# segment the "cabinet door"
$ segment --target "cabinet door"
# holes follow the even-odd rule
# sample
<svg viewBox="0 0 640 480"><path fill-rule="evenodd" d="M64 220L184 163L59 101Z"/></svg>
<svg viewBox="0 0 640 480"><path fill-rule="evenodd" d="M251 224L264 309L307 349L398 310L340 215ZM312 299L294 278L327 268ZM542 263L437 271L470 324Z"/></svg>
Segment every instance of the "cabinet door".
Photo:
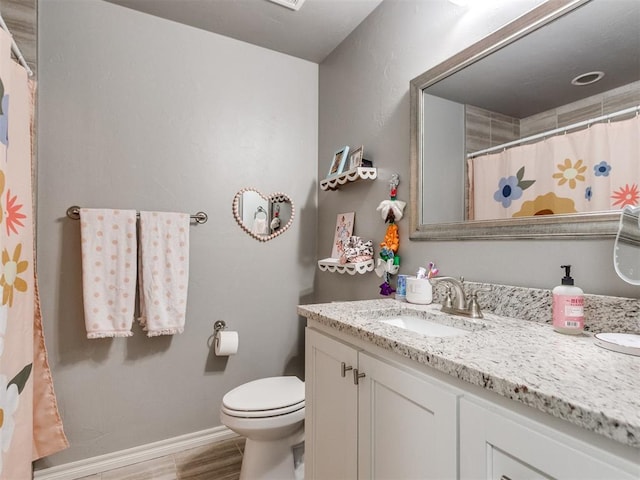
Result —
<svg viewBox="0 0 640 480"><path fill-rule="evenodd" d="M353 380L353 370L347 370L342 377L342 365L352 369L357 368L357 351L352 347L310 329L306 329L305 374L305 386L306 392L305 409L305 479L310 480L353 480L357 478L357 396L358 392Z"/></svg>
<svg viewBox="0 0 640 480"><path fill-rule="evenodd" d="M512 480L523 479L605 479L628 480L640 478L640 471L639 467L590 445L522 416L498 407L463 398L460 402L460 476L461 480L470 479Z"/></svg>
<svg viewBox="0 0 640 480"><path fill-rule="evenodd" d="M413 374L361 352L359 356L359 372L366 374L359 382L359 464L358 479L409 479L457 479L457 396L443 385L418 373Z"/></svg>

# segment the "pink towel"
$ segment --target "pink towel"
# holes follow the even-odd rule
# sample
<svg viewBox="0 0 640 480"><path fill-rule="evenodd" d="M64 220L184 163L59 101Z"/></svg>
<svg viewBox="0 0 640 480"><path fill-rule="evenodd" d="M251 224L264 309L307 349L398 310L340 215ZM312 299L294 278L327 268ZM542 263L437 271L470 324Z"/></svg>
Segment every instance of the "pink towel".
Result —
<svg viewBox="0 0 640 480"><path fill-rule="evenodd" d="M190 215L184 213L140 212L140 273L139 277L140 299L140 322L148 336L169 335L183 332L185 323L189 268L189 229Z"/></svg>
<svg viewBox="0 0 640 480"><path fill-rule="evenodd" d="M88 209L80 208L82 253L83 293L87 338L120 337L132 336L131 328L134 316L136 272L136 211L130 210Z"/></svg>

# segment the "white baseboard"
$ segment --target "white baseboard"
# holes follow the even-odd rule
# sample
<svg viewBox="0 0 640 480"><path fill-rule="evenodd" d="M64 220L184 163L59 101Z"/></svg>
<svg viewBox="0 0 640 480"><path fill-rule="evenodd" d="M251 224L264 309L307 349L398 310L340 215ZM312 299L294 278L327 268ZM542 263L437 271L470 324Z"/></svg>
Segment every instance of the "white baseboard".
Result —
<svg viewBox="0 0 640 480"><path fill-rule="evenodd" d="M118 468L124 467L145 461L180 452L189 449L237 437L236 433L224 426L220 426L183 435L111 453L34 471L34 480L72 480Z"/></svg>

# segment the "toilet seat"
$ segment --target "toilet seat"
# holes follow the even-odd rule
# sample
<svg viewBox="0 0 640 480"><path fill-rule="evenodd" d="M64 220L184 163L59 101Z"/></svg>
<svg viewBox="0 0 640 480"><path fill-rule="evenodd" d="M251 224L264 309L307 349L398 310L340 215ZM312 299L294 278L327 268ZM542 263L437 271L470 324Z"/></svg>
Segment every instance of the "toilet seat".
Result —
<svg viewBox="0 0 640 480"><path fill-rule="evenodd" d="M304 400L305 392L304 382L294 376L282 376L265 378L246 383L228 392L223 398L221 409L225 414L236 417L249 418L260 418L278 416L289 414L304 408L305 404Z"/></svg>
<svg viewBox="0 0 640 480"><path fill-rule="evenodd" d="M222 405L221 411L230 416L245 418L261 418L284 415L292 413L305 407L304 402L300 402L302 403L291 406L277 409L250 411L246 411L230 409Z"/></svg>

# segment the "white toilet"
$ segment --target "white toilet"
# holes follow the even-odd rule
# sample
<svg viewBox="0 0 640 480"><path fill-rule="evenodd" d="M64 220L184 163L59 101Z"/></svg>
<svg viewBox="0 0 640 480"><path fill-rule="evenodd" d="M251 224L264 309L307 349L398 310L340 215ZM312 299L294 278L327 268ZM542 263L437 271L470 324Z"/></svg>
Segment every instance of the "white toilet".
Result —
<svg viewBox="0 0 640 480"><path fill-rule="evenodd" d="M241 469L240 480L293 480L301 478L303 465L294 465L293 447L302 443L304 439L305 389L304 382L294 376L280 376L260 379L243 384L227 393L223 398L220 414L221 422L230 429L246 438L245 450Z"/></svg>

